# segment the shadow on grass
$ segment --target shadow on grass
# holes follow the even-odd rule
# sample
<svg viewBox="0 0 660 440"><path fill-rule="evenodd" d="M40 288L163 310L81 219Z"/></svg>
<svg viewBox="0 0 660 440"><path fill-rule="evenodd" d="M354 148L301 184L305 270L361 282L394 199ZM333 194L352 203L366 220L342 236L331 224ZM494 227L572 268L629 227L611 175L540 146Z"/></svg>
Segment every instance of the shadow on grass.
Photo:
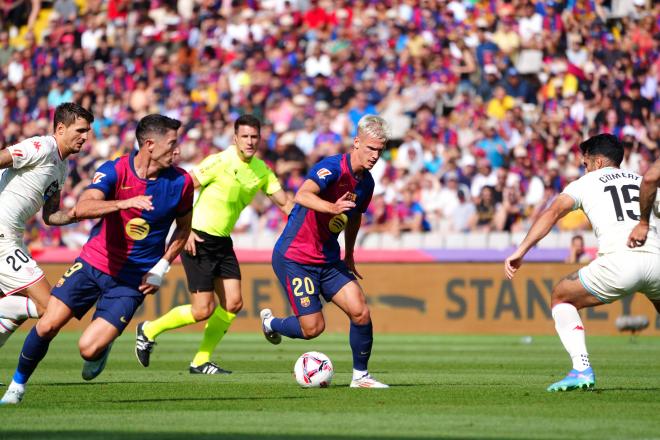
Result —
<svg viewBox="0 0 660 440"><path fill-rule="evenodd" d="M615 391L620 392L656 392L660 391L660 388L656 387L652 388L629 388L622 387L618 388L597 388L588 392L598 393L611 392Z"/></svg>
<svg viewBox="0 0 660 440"><path fill-rule="evenodd" d="M296 397L288 396L280 396L276 397L190 397L168 398L153 398L143 399L135 398L128 400L118 400L114 399L106 400L98 400L99 402L114 403L137 403L160 402L179 402L202 401L240 401L244 400L249 401L274 400L280 400L284 399L288 400L293 399L305 399L305 397L295 396Z"/></svg>
<svg viewBox="0 0 660 440"><path fill-rule="evenodd" d="M178 440L184 438L199 440L233 439L238 440L258 439L262 440L266 438L270 440L306 440L313 437L309 434L296 434L276 435L227 433L223 431L216 433L202 433L184 432L178 433L164 432L138 433L118 431L69 431L55 432L46 430L29 432L8 431L2 432L2 438L9 440L32 439L107 439L138 440ZM314 440L396 440L401 439L418 440L427 439L430 437L400 436L389 436L375 435L371 436L351 435L313 435ZM435 436L432 438L440 440L463 440L475 437L467 436ZM488 437L492 440L500 440L505 438Z"/></svg>

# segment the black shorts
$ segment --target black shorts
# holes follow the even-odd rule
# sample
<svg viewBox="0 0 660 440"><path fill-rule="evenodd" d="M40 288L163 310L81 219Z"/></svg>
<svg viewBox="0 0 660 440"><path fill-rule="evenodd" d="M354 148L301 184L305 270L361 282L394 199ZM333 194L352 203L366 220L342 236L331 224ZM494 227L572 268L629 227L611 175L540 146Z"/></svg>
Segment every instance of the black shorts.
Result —
<svg viewBox="0 0 660 440"><path fill-rule="evenodd" d="M231 237L219 237L195 230L194 232L205 241L196 243L196 256L192 256L186 252L182 252L181 257L188 283L188 287L191 292L206 291L214 291L214 279L218 278L227 279L241 279L241 275L239 266L236 255L233 249L233 243Z"/></svg>

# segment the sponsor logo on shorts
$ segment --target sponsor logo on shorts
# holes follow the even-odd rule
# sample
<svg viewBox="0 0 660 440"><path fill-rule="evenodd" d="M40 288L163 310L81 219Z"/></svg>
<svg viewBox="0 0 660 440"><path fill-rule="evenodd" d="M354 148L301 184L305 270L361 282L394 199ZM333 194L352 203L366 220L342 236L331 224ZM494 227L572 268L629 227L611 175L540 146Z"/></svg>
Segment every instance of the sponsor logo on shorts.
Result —
<svg viewBox="0 0 660 440"><path fill-rule="evenodd" d="M329 224L329 230L333 233L337 234L344 230L346 226L348 219L346 214L342 213L335 216L330 219Z"/></svg>
<svg viewBox="0 0 660 440"><path fill-rule="evenodd" d="M301 306L307 308L305 307L309 307L311 303L310 304L310 299L307 297L303 297L300 302Z"/></svg>
<svg viewBox="0 0 660 440"><path fill-rule="evenodd" d="M321 168L321 169L317 171L317 176L322 179L323 179L327 176L331 175L332 174L331 171L325 168Z"/></svg>
<svg viewBox="0 0 660 440"><path fill-rule="evenodd" d="M128 323L128 322L125 317L126 316L121 316L120 318L120 322L124 323Z"/></svg>
<svg viewBox="0 0 660 440"><path fill-rule="evenodd" d="M12 155L18 157L23 157L24 155L22 151L22 150L16 148L12 151Z"/></svg>
<svg viewBox="0 0 660 440"><path fill-rule="evenodd" d="M150 230L150 225L142 218L138 217L132 219L128 221L125 227L126 234L133 240L141 240L147 237Z"/></svg>

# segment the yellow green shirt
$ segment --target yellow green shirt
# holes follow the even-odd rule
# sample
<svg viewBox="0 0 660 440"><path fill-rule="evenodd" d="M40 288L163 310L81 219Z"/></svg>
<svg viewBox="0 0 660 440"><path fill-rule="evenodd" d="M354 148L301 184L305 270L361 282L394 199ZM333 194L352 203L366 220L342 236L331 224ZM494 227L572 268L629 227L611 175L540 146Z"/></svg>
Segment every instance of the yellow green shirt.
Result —
<svg viewBox="0 0 660 440"><path fill-rule="evenodd" d="M253 199L258 190L262 190L266 195L271 195L281 189L281 185L275 175L262 159L254 157L247 163L242 161L237 154L236 147L232 145L224 151L207 157L192 170L201 186L201 190L193 209L193 228L212 235L224 237L229 236L241 212Z"/></svg>

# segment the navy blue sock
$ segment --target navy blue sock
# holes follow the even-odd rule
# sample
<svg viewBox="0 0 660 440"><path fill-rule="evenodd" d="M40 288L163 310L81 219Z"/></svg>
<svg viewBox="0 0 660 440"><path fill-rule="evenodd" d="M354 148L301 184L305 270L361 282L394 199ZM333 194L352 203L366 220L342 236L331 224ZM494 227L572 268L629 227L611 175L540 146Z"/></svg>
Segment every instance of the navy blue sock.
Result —
<svg viewBox="0 0 660 440"><path fill-rule="evenodd" d="M305 339L299 322L296 316L290 316L286 318L273 318L270 324L271 329L279 333L284 336L291 338L298 339Z"/></svg>
<svg viewBox="0 0 660 440"><path fill-rule="evenodd" d="M45 356L48 350L51 340L43 338L37 334L36 326L31 329L31 330L25 340L23 347L19 356L19 360L18 365L13 377L14 382L21 384L26 384L30 377L40 362Z"/></svg>
<svg viewBox="0 0 660 440"><path fill-rule="evenodd" d="M362 325L358 325L351 322L349 336L349 340L353 356L353 367L355 370L366 371L371 352L373 340L373 331L372 322Z"/></svg>

